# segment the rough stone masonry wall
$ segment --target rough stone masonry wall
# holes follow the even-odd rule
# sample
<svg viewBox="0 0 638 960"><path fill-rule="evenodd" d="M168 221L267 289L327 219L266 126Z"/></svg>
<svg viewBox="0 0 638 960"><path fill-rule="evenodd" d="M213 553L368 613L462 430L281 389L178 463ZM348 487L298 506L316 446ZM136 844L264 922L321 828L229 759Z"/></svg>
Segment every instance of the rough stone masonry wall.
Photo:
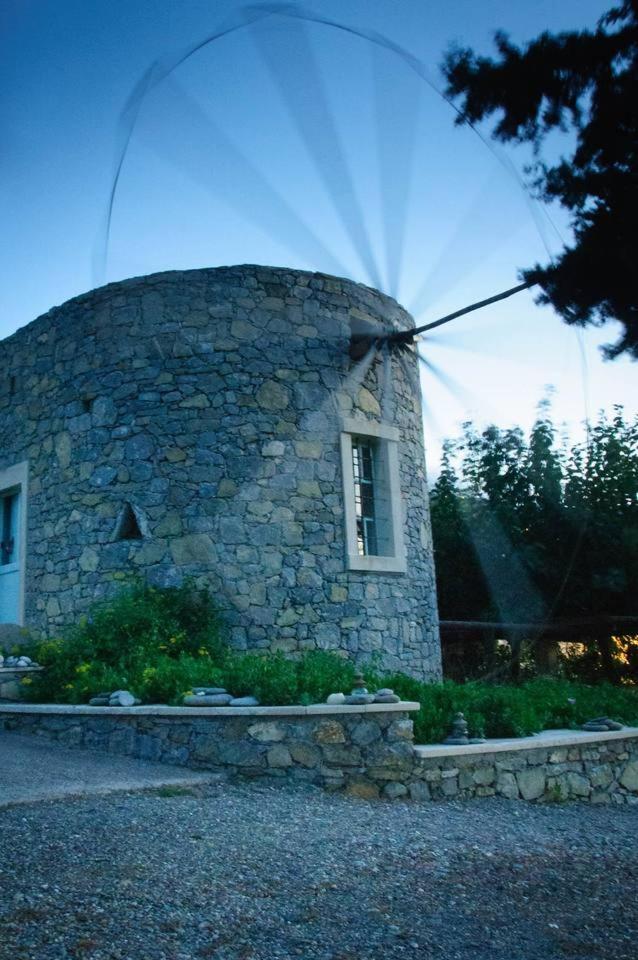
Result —
<svg viewBox="0 0 638 960"><path fill-rule="evenodd" d="M145 713L119 714L96 708L92 712L56 713L51 712L29 713L24 706L16 712L0 707L0 728L45 737L65 745L91 748L144 759L223 772L231 776L255 777L264 776L310 782L331 789L345 789L353 795L367 797L405 795L408 788L393 781L390 773L408 768L413 758L413 724L404 708L366 712L341 710L313 713L301 708L246 711L204 716L200 713L159 708L161 714Z"/></svg>
<svg viewBox="0 0 638 960"><path fill-rule="evenodd" d="M316 648L340 649L361 661L378 654L384 667L431 679L440 677L440 654L423 447L418 362L408 350L391 359L391 391L381 361L373 363L363 379L352 377L348 348L352 321L368 320L387 330L412 326L411 318L392 299L354 282L295 270L247 266L158 274L108 285L54 309L0 343L0 471L23 460L29 463L26 623L50 634L59 631L131 573L142 573L157 584L176 584L187 574L209 584L222 609L232 645L240 649L272 649L289 653ZM406 575L347 571L338 429L341 415L391 423L400 431L399 457L408 568ZM118 540L116 530L126 502L133 506L144 538Z"/></svg>
<svg viewBox="0 0 638 960"><path fill-rule="evenodd" d="M569 799L585 800L594 803L638 803L638 736L627 738L525 749L514 749L505 752L465 754L418 759L413 770L415 781L411 790L420 797L433 799L483 797L497 795L505 798L557 802Z"/></svg>
<svg viewBox="0 0 638 960"><path fill-rule="evenodd" d="M595 803L638 804L638 730L625 737L531 748L527 737L508 751L422 757L413 743L413 723L409 716L419 705L405 702L388 707L356 708L302 707L199 711L185 708L150 707L124 712L115 708L0 706L0 729L47 737L64 745L85 747L151 760L219 771L235 776L285 778L302 780L363 798L435 800L496 796L549 803L573 799ZM568 734L570 742L579 734Z"/></svg>

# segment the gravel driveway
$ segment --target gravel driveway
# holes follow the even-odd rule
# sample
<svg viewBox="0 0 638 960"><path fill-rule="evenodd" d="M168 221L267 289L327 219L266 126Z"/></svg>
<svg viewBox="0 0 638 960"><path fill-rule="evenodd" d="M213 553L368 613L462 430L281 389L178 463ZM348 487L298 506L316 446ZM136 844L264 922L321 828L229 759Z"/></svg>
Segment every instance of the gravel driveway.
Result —
<svg viewBox="0 0 638 960"><path fill-rule="evenodd" d="M170 791L48 802L3 810L0 837L0 959L5 960L84 958L95 960L272 960L297 957L327 960L398 957L488 960L635 960L637 952L638 807L616 808L571 804L539 806L497 799L433 804L364 802L312 790L256 784L199 787L196 794Z"/></svg>

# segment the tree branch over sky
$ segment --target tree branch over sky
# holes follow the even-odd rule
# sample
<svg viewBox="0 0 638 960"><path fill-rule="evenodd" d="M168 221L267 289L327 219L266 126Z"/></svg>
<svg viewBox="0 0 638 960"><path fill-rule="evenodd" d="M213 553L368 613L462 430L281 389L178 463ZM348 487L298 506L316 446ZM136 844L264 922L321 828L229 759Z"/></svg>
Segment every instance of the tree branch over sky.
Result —
<svg viewBox="0 0 638 960"><path fill-rule="evenodd" d="M470 49L454 48L447 53L443 66L449 97L459 101L462 114L456 122L476 124L496 115L493 136L502 142L531 143L537 159L530 171L532 188L543 201L557 201L569 212L574 239L551 264L522 270L523 278L541 285L541 302L551 304L567 323L583 325L619 320L623 328L620 340L605 349L611 359L624 352L638 359L637 232L638 206L638 0L628 0L604 15L595 29L542 34L521 48L513 44L503 32L494 35L498 56L494 59L478 56ZM565 133L572 148L552 164L542 157L549 135L557 131Z"/></svg>

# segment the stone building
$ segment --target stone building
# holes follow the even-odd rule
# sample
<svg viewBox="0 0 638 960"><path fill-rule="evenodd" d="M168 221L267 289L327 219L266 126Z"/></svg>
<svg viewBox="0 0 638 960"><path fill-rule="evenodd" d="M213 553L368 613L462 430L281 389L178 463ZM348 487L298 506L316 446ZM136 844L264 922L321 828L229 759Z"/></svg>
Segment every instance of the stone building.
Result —
<svg viewBox="0 0 638 960"><path fill-rule="evenodd" d="M0 343L0 622L21 622L51 635L135 573L167 586L189 575L208 584L221 609L230 641L236 648L296 651L318 648L343 650L361 661L376 654L384 667L434 679L440 675L440 655L423 443L418 362L412 350L400 350L355 364L348 353L353 324L368 321L387 331L412 327L412 318L390 297L349 280L283 268L243 266L162 273L111 284L56 307Z"/></svg>

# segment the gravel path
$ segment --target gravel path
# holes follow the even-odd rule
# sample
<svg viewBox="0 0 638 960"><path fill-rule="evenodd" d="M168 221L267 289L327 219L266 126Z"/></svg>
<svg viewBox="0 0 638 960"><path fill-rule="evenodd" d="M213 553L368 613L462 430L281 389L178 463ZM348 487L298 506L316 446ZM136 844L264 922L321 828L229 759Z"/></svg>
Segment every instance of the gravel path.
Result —
<svg viewBox="0 0 638 960"><path fill-rule="evenodd" d="M638 934L638 807L613 808L571 804L538 806L495 799L435 804L363 802L311 790L256 784L197 787L197 794L164 790L157 793L64 800L5 809L0 832L0 960L200 960L271 960L300 957L309 960L371 960L375 958L443 958L453 960L635 960Z"/></svg>

